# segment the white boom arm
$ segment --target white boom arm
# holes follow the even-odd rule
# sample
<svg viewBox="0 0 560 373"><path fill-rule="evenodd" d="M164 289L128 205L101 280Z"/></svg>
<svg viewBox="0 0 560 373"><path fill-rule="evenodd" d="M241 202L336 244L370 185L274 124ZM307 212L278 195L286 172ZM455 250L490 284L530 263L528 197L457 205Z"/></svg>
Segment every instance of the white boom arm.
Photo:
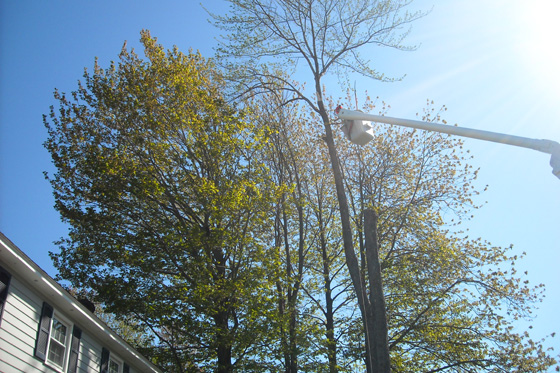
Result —
<svg viewBox="0 0 560 373"><path fill-rule="evenodd" d="M478 139L532 149L549 154L551 154L550 164L553 168L552 173L560 179L560 143L551 140L541 139L534 139L510 135L487 131L448 125L396 118L376 115L340 108L337 114L340 119L349 121L358 120L364 120L431 131Z"/></svg>

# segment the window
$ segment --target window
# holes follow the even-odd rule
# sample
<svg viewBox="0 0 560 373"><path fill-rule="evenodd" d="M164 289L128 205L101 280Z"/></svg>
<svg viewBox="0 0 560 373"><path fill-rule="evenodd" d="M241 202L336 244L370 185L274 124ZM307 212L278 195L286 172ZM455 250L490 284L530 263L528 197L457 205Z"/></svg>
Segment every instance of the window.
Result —
<svg viewBox="0 0 560 373"><path fill-rule="evenodd" d="M110 359L109 362L109 368L108 373L121 373L120 368L120 364L116 361L112 359Z"/></svg>
<svg viewBox="0 0 560 373"><path fill-rule="evenodd" d="M69 335L68 331L69 327L65 323L60 321L56 316L52 318L51 332L47 349L48 352L47 357L47 361L60 369L64 369L66 353L68 349L69 342Z"/></svg>
<svg viewBox="0 0 560 373"><path fill-rule="evenodd" d="M100 373L129 373L130 369L129 365L127 363L123 362L116 357L111 355L110 351L106 348L102 348L100 367Z"/></svg>
<svg viewBox="0 0 560 373"><path fill-rule="evenodd" d="M71 330L71 323L61 315L56 314L55 310L49 304L45 302L42 309L36 341L35 356L46 364L59 370L70 373L76 372L81 335L81 331L75 324Z"/></svg>

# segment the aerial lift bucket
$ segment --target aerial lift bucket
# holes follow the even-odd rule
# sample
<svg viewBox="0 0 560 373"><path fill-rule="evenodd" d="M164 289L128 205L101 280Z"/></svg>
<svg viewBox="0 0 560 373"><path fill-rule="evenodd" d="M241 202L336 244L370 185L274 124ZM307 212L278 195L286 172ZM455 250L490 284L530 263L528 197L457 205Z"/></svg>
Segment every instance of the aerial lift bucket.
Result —
<svg viewBox="0 0 560 373"><path fill-rule="evenodd" d="M353 143L359 145L363 146L370 142L373 138L373 130L370 124L365 123L361 120L344 120L344 124L341 128L346 137ZM342 107L338 106L335 111L337 115Z"/></svg>

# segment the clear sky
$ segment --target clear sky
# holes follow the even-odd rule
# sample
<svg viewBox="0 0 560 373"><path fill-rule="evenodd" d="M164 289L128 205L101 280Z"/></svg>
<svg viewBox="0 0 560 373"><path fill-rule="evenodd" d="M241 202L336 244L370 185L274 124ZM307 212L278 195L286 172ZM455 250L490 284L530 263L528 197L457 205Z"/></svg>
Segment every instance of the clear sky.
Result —
<svg viewBox="0 0 560 373"><path fill-rule="evenodd" d="M64 92L74 91L85 67L92 68L96 55L103 67L116 59L125 39L129 46L139 46L140 29L149 29L167 49L176 44L182 52L192 48L210 58L218 32L207 21L207 15L198 2L189 0L133 1L120 0L74 1L0 0L0 230L52 276L56 274L47 253L56 249L55 241L67 232L53 206L54 202L50 186L43 176L43 171L54 172L48 153L42 146L47 134L41 119L55 102L52 93L55 87ZM401 82L383 83L363 79L356 82L358 91L367 89L372 96L378 96L392 106L388 115L413 119L429 99L449 108L444 117L448 123L521 136L560 141L560 25L556 19L560 11L560 0L416 0L411 9L433 9L429 15L414 24L408 42L420 45L415 52L399 52L387 49L371 48L372 63L377 70L396 77L407 74ZM532 324L531 334L536 340L560 329L558 310L560 306L560 180L552 176L548 155L527 149L469 140L465 144L475 157L474 164L481 168L478 185L490 187L477 202L485 203L472 220L463 223L473 237L481 237L500 247L514 244L514 253L528 253L519 264L519 274L528 271L527 279L534 285L544 283L547 289L545 301L537 306L534 320L517 324L521 331ZM204 1L210 10L223 11L226 6L223 0ZM558 336L547 344L560 353L560 340ZM341 94L334 85L328 87L328 93L335 97Z"/></svg>

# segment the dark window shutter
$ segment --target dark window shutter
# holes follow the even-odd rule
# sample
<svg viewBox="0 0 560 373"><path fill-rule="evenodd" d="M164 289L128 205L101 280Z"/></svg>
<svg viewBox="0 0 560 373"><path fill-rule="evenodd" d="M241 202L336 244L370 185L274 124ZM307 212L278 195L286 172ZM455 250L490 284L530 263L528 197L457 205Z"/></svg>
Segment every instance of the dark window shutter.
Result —
<svg viewBox="0 0 560 373"><path fill-rule="evenodd" d="M4 305L7 298L8 292L11 276L5 269L0 266L0 322L1 322Z"/></svg>
<svg viewBox="0 0 560 373"><path fill-rule="evenodd" d="M123 373L128 373L130 372L130 368L128 364L126 363L124 363L123 366Z"/></svg>
<svg viewBox="0 0 560 373"><path fill-rule="evenodd" d="M100 373L107 373L108 371L109 361L110 351L107 349L103 347L102 350L100 368Z"/></svg>
<svg viewBox="0 0 560 373"><path fill-rule="evenodd" d="M71 345L68 368L68 373L76 373L77 371L78 358L79 354L81 336L82 332L81 329L74 325L73 329Z"/></svg>
<svg viewBox="0 0 560 373"><path fill-rule="evenodd" d="M51 320L53 316L53 309L48 303L44 302L43 305L39 325L36 342L35 351L35 356L44 362L46 358L46 351L49 335L50 334Z"/></svg>
<svg viewBox="0 0 560 373"><path fill-rule="evenodd" d="M10 283L11 276L5 269L0 266L0 303L2 303L6 300L8 292L9 283Z"/></svg>

